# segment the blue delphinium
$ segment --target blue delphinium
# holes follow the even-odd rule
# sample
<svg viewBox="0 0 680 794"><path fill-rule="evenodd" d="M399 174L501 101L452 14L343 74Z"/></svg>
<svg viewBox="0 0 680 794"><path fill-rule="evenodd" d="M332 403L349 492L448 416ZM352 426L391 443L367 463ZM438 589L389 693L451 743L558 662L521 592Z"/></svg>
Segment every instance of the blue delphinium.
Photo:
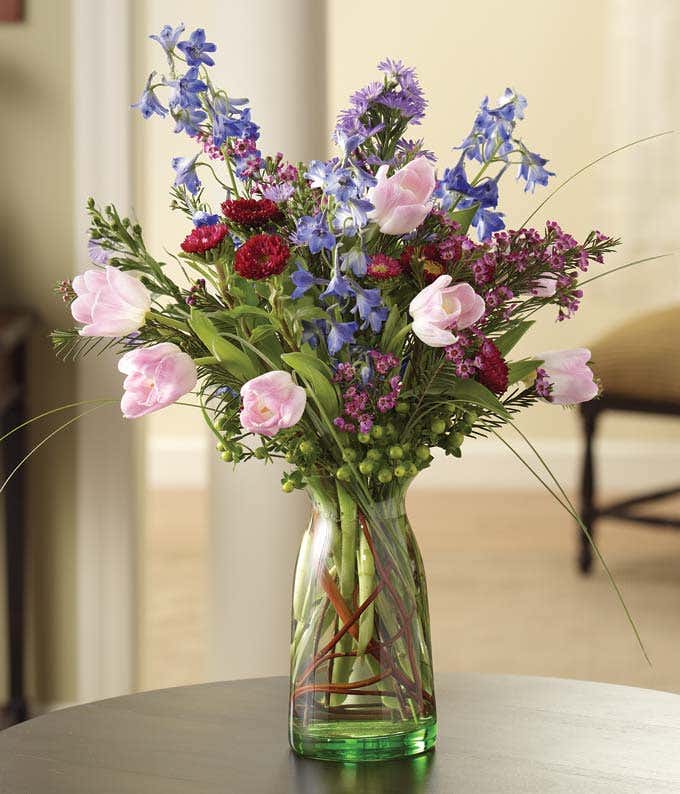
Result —
<svg viewBox="0 0 680 794"><path fill-rule="evenodd" d="M156 114L163 118L167 115L168 109L164 107L157 97L152 86L156 73L152 72L149 76L144 91L141 96L139 101L130 107L139 109L143 117L147 119Z"/></svg>
<svg viewBox="0 0 680 794"><path fill-rule="evenodd" d="M314 277L312 273L305 268L300 261L296 261L297 269L291 274L290 278L295 288L291 295L291 299L297 299L301 297L310 289L316 285L323 285L327 284L327 280Z"/></svg>
<svg viewBox="0 0 680 794"><path fill-rule="evenodd" d="M321 298L328 298L332 297L341 298L345 298L353 294L352 286L348 280L343 275L338 267L336 266L326 289L321 294Z"/></svg>
<svg viewBox="0 0 680 794"><path fill-rule="evenodd" d="M346 273L353 273L356 277L361 277L365 276L367 272L368 258L365 252L359 248L353 248L345 254L341 255L340 260L340 266L342 271Z"/></svg>
<svg viewBox="0 0 680 794"><path fill-rule="evenodd" d="M196 136L200 130L199 125L208 118L203 110L196 108L181 109L173 110L172 116L176 123L175 125L174 132L177 133L184 131L190 136Z"/></svg>
<svg viewBox="0 0 680 794"><path fill-rule="evenodd" d="M297 227L295 232L292 237L293 241L299 244L304 244L308 246L311 253L316 254L323 250L332 250L335 246L336 242L336 238L330 230L326 218L321 212L313 216L303 216L297 220Z"/></svg>
<svg viewBox="0 0 680 794"><path fill-rule="evenodd" d="M524 150L522 153L522 160L518 172L518 179L522 178L526 181L525 188L525 192L534 192L536 184L543 186L547 185L550 176L554 176L554 172L551 172L544 168L545 165L548 161L537 153Z"/></svg>
<svg viewBox="0 0 680 794"><path fill-rule="evenodd" d="M201 184L196 172L196 165L198 154L190 158L175 157L172 161L172 166L176 173L174 184L176 186L184 185L193 194L197 193L200 188Z"/></svg>
<svg viewBox="0 0 680 794"><path fill-rule="evenodd" d="M172 55L179 39L185 29L184 23L173 29L171 25L164 25L159 34L150 35L150 39L157 41L161 46L165 52L169 62L172 66Z"/></svg>
<svg viewBox="0 0 680 794"><path fill-rule="evenodd" d="M355 342L354 335L358 330L358 326L356 322L353 321L349 322L330 322L330 329L327 334L327 344L330 355L336 355L345 344L351 344Z"/></svg>
<svg viewBox="0 0 680 794"><path fill-rule="evenodd" d="M368 222L368 212L373 209L372 203L365 199L353 198L344 203L337 205L333 219L333 227L339 232L348 237L354 237L359 229L364 228Z"/></svg>
<svg viewBox="0 0 680 794"><path fill-rule="evenodd" d="M381 293L379 289L365 289L357 287L355 291L356 299L356 303L353 309L353 313L358 313L359 317L363 322L361 328L364 329L370 326L375 333L379 332L388 315L388 311L386 307L382 305Z"/></svg>
<svg viewBox="0 0 680 794"><path fill-rule="evenodd" d="M218 223L220 217L216 214L211 214L205 211L198 211L193 214L192 219L194 226L198 228L205 226L210 226Z"/></svg>
<svg viewBox="0 0 680 794"><path fill-rule="evenodd" d="M206 41L205 29L199 28L192 32L188 40L180 42L176 46L185 56L188 66L199 66L204 63L207 66L214 66L214 60L207 53L216 51L217 47L214 43Z"/></svg>
<svg viewBox="0 0 680 794"><path fill-rule="evenodd" d="M169 101L169 105L174 108L201 108L201 99L199 95L207 90L207 84L199 78L199 71L197 67L192 67L182 76L175 80L166 80L165 84L174 89Z"/></svg>

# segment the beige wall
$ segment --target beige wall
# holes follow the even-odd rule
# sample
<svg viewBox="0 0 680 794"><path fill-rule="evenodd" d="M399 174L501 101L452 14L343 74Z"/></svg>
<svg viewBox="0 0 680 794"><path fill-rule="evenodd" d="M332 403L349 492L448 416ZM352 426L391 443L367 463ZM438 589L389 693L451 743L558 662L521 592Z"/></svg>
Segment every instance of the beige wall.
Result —
<svg viewBox="0 0 680 794"><path fill-rule="evenodd" d="M0 255L4 304L32 308L37 318L31 353L31 414L74 400L74 368L56 362L46 335L51 327L67 324L63 307L51 291L58 279L71 274L73 267L72 150L70 64L70 3L66 0L34 0L26 3L26 19L22 23L0 25L0 104L3 110L0 132L2 187L0 194ZM73 476L75 435L68 431L42 448L29 465L30 579L34 627L31 656L40 660L31 676L33 692L40 701L71 700L75 695L74 640L75 585L74 578L75 536ZM32 435L34 443L57 424L41 423Z"/></svg>
<svg viewBox="0 0 680 794"><path fill-rule="evenodd" d="M329 59L328 127L352 90L373 79L375 64L386 55L416 66L431 105L421 128L413 127L413 137L423 136L443 167L458 158L450 147L458 145L471 126L478 103L487 93L493 100L510 84L529 98L528 113L520 129L528 144L547 157L559 181L604 152L635 139L669 128L637 111L635 90L647 90L645 74L640 74L638 86L628 85L628 106L612 108L614 96L626 98L626 91L612 91L616 61L609 38L614 4L603 0L573 0L567 4L540 0L490 0L472 5L456 0L433 0L418 6L407 0L329 0L328 33ZM604 330L642 310L677 301L680 271L677 260L619 274L593 284L576 319L557 325L547 309L518 352L526 353L585 345ZM654 201L656 184L662 181L658 160L651 157L654 149L674 145L665 139L614 157L578 178L542 210L532 222L554 218L578 237L594 227L625 238L624 249L608 261L609 267L669 249L641 249L634 221L616 212L608 194L612 181L635 161L649 163L644 200ZM538 406L523 415L521 425L534 438L562 437L575 432L574 414L549 406ZM534 195L525 194L509 174L501 185L501 201L509 227L516 228L547 193L539 187ZM675 425L635 420L610 422L611 434L636 438L644 431L664 437ZM638 60L644 64L660 57L639 29L635 45L649 48ZM644 4L646 24L655 24L654 2ZM615 124L630 109L626 124ZM669 61L667 69L679 68Z"/></svg>

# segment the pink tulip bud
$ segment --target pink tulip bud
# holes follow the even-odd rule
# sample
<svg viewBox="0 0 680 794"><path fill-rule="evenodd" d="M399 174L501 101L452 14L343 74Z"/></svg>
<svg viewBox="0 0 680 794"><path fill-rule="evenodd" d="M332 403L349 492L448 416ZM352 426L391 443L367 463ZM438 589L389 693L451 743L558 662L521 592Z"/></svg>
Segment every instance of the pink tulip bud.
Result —
<svg viewBox="0 0 680 794"><path fill-rule="evenodd" d="M586 365L591 357L590 350L582 349L551 351L539 354L535 357L543 361L541 368L550 387L549 401L556 404L571 405L588 401L596 397L600 390L594 380L593 371Z"/></svg>
<svg viewBox="0 0 680 794"><path fill-rule="evenodd" d="M554 296L557 290L557 277L548 273L545 273L534 282L531 289L531 294L538 297L550 297Z"/></svg>
<svg viewBox="0 0 680 794"><path fill-rule="evenodd" d="M75 320L85 324L79 333L86 336L123 337L140 328L145 323L145 317L151 306L151 297L149 292L140 280L112 266L107 266L102 269L91 269L73 279L73 288L77 296L71 305L71 311Z"/></svg>
<svg viewBox="0 0 680 794"><path fill-rule="evenodd" d="M192 358L173 343L166 342L149 347L140 347L124 354L119 361L118 370L127 375L124 384L125 392L121 401L121 409L125 418L136 418L163 408L175 402L194 388L197 382L197 369Z"/></svg>
<svg viewBox="0 0 680 794"><path fill-rule="evenodd" d="M392 235L401 235L411 232L421 224L431 210L431 196L435 186L434 167L425 157L418 157L399 170L389 178L387 177L388 165L382 165L377 172L377 185L368 191L367 197L374 207L367 217L377 222L381 232Z"/></svg>
<svg viewBox="0 0 680 794"><path fill-rule="evenodd" d="M240 418L241 425L245 431L270 437L274 436L279 430L291 427L298 423L304 413L306 402L306 391L294 383L290 374L285 371L271 371L250 380L243 385L240 392L243 402Z"/></svg>
<svg viewBox="0 0 680 794"><path fill-rule="evenodd" d="M412 329L414 334L429 347L444 347L452 344L457 340L451 329L461 330L474 324L485 312L485 302L468 283L460 283L450 286L452 279L450 275L442 274L432 283L419 292L409 305L409 312L413 318Z"/></svg>

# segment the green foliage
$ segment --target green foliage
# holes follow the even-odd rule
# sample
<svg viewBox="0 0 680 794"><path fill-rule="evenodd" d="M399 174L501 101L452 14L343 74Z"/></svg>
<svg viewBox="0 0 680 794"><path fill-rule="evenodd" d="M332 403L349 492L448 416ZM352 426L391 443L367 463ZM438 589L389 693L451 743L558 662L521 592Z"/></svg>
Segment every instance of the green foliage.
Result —
<svg viewBox="0 0 680 794"><path fill-rule="evenodd" d="M301 377L307 388L308 393L313 400L317 400L322 407L327 417L332 418L339 413L339 401L336 389L332 382L332 373L329 367L315 356L307 353L293 352L281 356L282 360Z"/></svg>
<svg viewBox="0 0 680 794"><path fill-rule="evenodd" d="M254 377L258 374L258 370L248 355L222 336L208 317L197 309L192 309L189 322L190 327L212 355L216 357L221 364L239 380L245 381Z"/></svg>

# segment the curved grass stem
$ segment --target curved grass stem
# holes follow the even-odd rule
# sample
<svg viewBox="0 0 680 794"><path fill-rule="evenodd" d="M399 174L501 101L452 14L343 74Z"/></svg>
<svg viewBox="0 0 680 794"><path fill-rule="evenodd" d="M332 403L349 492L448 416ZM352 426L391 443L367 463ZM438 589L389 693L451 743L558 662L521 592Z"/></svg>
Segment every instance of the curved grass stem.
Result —
<svg viewBox="0 0 680 794"><path fill-rule="evenodd" d="M611 571L593 538L561 484L538 451L525 435L513 422L509 423L528 445L557 487L557 493L507 440L494 430L490 430L529 471L577 523L587 539L601 564L616 595L623 609L647 664L651 667L652 663L635 622L626 603L622 593Z"/></svg>

